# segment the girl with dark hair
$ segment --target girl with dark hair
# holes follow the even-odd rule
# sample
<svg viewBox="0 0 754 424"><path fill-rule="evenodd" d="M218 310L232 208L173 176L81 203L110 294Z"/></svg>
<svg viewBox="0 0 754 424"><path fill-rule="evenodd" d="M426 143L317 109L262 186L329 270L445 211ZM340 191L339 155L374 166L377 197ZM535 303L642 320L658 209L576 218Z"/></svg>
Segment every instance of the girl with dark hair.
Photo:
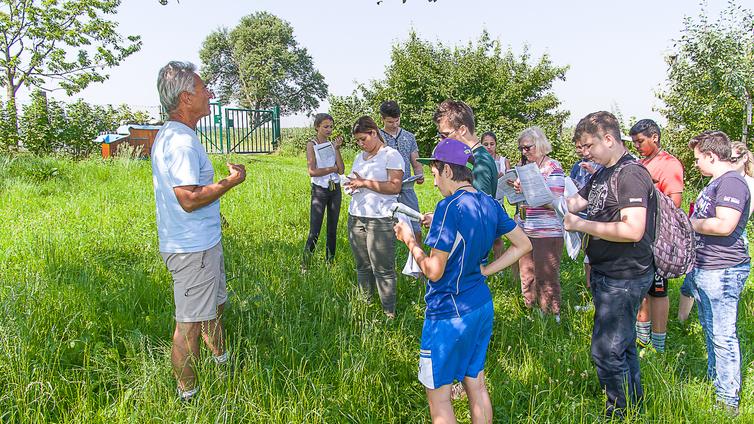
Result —
<svg viewBox="0 0 754 424"><path fill-rule="evenodd" d="M352 132L361 151L354 160L352 172L344 186L352 196L349 206L348 226L349 232L349 240L356 264L358 287L368 299L377 288L384 312L390 318L395 318L396 292L395 247L394 220L389 209L396 201L401 190L404 164L401 154L396 150L385 145L377 125L371 117L363 116L356 121Z"/></svg>
<svg viewBox="0 0 754 424"><path fill-rule="evenodd" d="M343 140L341 136L332 141L328 140L332 133L334 121L330 115L323 113L315 115L314 126L317 135L306 144L306 151L308 172L311 179L310 227L309 234L305 246L302 268L303 272L308 268L310 259L316 245L320 232L325 213L327 213L327 227L326 258L329 262L333 261L335 255L337 234L337 227L342 198L339 175L344 173L344 163L340 151ZM318 163L318 156L323 163Z"/></svg>
<svg viewBox="0 0 754 424"><path fill-rule="evenodd" d="M481 141L482 146L488 151L495 161L497 168L498 174L498 178L502 177L505 173L505 172L511 168L509 160L505 157L498 154L496 149L497 143L497 139L495 135L492 131L488 131L482 134Z"/></svg>

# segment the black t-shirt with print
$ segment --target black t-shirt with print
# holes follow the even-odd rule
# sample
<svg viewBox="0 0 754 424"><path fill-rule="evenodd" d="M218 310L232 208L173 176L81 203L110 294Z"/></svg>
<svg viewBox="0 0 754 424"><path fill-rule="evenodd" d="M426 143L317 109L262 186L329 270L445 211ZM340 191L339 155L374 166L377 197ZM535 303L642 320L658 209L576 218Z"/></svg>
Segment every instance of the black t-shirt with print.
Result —
<svg viewBox="0 0 754 424"><path fill-rule="evenodd" d="M611 188L610 179L618 165L624 162L636 160L630 155L626 153L613 167L600 169L579 192L582 197L588 200L587 219L600 222L620 222L620 209L631 207L647 207L646 226L644 235L639 242L613 242L590 236L586 249L590 264L598 272L610 278L619 279L630 279L654 270L652 246L656 206L656 198L652 195L654 187L648 172L639 165L629 165L623 168L618 175L617 186L618 196Z"/></svg>

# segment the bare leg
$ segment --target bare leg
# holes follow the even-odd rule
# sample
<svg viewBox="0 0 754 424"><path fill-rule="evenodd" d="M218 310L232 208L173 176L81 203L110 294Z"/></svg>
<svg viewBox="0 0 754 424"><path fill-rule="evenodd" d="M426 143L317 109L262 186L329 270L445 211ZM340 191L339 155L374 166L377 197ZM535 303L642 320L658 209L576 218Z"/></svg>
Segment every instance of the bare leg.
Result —
<svg viewBox="0 0 754 424"><path fill-rule="evenodd" d="M447 384L436 389L426 389L426 392L433 424L453 424L457 423L454 413L451 401L451 384Z"/></svg>
<svg viewBox="0 0 754 424"><path fill-rule="evenodd" d="M645 296L642 301L640 308L637 315L637 322L648 322L651 320L653 305L650 301L650 296Z"/></svg>
<svg viewBox="0 0 754 424"><path fill-rule="evenodd" d="M222 304L217 307L217 318L213 320L207 321L201 323L201 332L203 340L214 356L219 356L223 354L225 350L224 347L224 341L222 321L222 315L224 308L224 304Z"/></svg>
<svg viewBox="0 0 754 424"><path fill-rule="evenodd" d="M174 331L171 359L173 367L173 371L178 381L179 388L184 391L193 389L196 385L196 376L193 367L193 363L199 354L199 336L201 323L176 323L175 333Z"/></svg>
<svg viewBox="0 0 754 424"><path fill-rule="evenodd" d="M481 371L476 378L464 377L463 384L466 390L469 401L469 407L471 415L471 420L473 424L492 424L492 407L490 398L486 386L484 371Z"/></svg>
<svg viewBox="0 0 754 424"><path fill-rule="evenodd" d="M688 319L689 315L694 303L694 298L685 296L686 295L681 294L679 301L679 306L678 319L682 322Z"/></svg>
<svg viewBox="0 0 754 424"><path fill-rule="evenodd" d="M666 333L669 311L669 297L652 297L648 296L651 306L651 311L652 331L655 333Z"/></svg>

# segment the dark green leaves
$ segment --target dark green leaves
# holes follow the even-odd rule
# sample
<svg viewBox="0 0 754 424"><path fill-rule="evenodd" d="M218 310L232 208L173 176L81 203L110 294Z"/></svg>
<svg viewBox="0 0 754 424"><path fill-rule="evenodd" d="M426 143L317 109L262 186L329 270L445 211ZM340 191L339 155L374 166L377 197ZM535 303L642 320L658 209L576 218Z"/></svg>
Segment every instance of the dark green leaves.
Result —
<svg viewBox="0 0 754 424"><path fill-rule="evenodd" d="M260 109L279 105L284 114L314 111L327 93L327 86L322 75L315 69L311 58L305 48L299 46L293 35L293 29L289 23L267 12L259 12L242 18L239 24L233 29L220 28L206 37L199 55L204 65L201 72L203 77L215 91L222 102L237 102L240 106Z"/></svg>

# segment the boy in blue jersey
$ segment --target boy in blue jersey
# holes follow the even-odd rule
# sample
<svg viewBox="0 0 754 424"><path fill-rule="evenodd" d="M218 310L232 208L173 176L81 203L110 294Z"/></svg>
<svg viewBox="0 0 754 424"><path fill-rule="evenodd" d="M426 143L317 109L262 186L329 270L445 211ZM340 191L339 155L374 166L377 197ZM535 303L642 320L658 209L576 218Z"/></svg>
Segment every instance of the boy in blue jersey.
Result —
<svg viewBox="0 0 754 424"><path fill-rule="evenodd" d="M402 222L395 226L396 237L405 243L428 280L425 298L427 304L420 351L419 379L425 386L433 422L456 422L451 402L451 387L454 380L461 381L468 396L472 423L492 423L492 408L484 377L484 364L492 330L493 313L492 298L485 277L508 267L532 249L529 239L509 217L501 206L494 198L473 188L470 165L471 149L461 142L453 139L445 139L437 145L431 158L419 159L422 163L430 165L435 185L445 197L437 205L429 232L424 242L432 249L428 256L415 240L413 230ZM495 240L505 234L512 244L500 258L487 266L483 265Z"/></svg>

